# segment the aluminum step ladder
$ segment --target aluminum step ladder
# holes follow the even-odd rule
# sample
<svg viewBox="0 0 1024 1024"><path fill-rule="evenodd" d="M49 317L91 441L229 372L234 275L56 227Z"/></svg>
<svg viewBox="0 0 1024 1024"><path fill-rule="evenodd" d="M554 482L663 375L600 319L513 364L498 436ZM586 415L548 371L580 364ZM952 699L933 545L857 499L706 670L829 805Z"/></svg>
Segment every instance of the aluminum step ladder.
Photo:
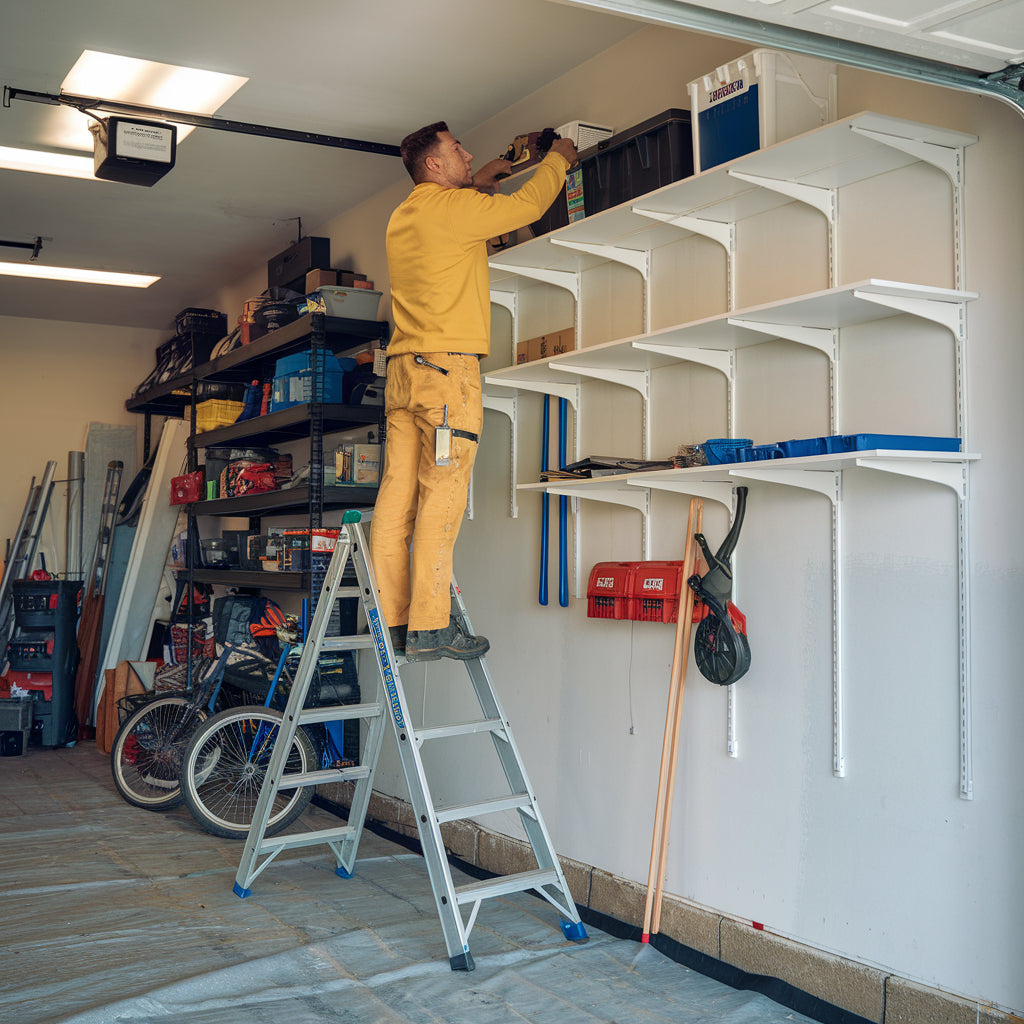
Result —
<svg viewBox="0 0 1024 1024"><path fill-rule="evenodd" d="M14 627L13 602L13 581L29 578L38 549L42 529L49 507L54 486L54 478L57 462L47 461L42 479L38 485L34 476L30 485L27 501L6 561L0 587L0 658Z"/></svg>
<svg viewBox="0 0 1024 1024"><path fill-rule="evenodd" d="M465 663L483 718L439 726L415 727L399 673L406 660L396 658L378 601L376 583L363 532L364 515L355 509L344 513L343 522L303 648L281 728L259 797L233 888L241 898L250 895L252 882L282 849L327 843L336 855L338 876L351 877L383 739L385 710L389 711L452 970L474 970L468 939L483 900L517 892L536 891L556 908L564 937L580 943L588 938L556 855L506 717L498 701L483 657ZM443 823L516 809L536 859L535 869L455 886L440 829ZM456 737L489 733L507 784L508 792L460 806L439 806L433 801L421 753L422 745ZM268 838L263 834L278 789L347 780L356 780L347 826ZM304 724L334 720L344 717L363 717L370 722L360 766L307 773L284 773L284 763L297 728ZM370 704L302 709L320 652L373 648L380 700ZM347 638L325 638L325 630L349 560L355 569L369 633ZM467 633L473 632L460 591L452 582L452 612ZM464 921L463 906L471 908Z"/></svg>

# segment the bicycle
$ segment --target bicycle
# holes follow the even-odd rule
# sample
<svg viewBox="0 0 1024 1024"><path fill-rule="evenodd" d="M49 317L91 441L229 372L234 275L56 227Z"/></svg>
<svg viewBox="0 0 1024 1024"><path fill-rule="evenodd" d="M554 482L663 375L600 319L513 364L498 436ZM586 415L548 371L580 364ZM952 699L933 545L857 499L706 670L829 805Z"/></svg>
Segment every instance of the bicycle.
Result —
<svg viewBox="0 0 1024 1024"><path fill-rule="evenodd" d="M182 757L180 782L185 801L198 824L206 831L223 838L243 839L247 836L283 717L283 712L270 706L282 675L291 682L285 663L290 652L286 648L264 704L227 708L200 724L191 738ZM322 725L311 729L301 725L296 732L285 765L285 773L305 773L320 768L349 766L353 763L342 757L328 731ZM266 835L276 834L295 821L310 803L313 793L312 786L281 790L276 797L266 827Z"/></svg>

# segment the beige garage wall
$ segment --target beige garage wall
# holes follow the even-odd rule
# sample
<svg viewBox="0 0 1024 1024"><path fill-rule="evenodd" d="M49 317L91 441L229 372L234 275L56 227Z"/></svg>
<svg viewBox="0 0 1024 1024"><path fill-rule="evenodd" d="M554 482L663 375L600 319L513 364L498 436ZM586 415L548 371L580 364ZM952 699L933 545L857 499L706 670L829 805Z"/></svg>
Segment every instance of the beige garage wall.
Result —
<svg viewBox="0 0 1024 1024"><path fill-rule="evenodd" d="M155 364L155 347L166 339L166 332L139 329L0 316L0 436L3 440L0 456L4 485L0 492L0 546L16 532L33 476L40 478L49 459L57 462L56 480L66 478L68 451L84 449L89 423L122 424L137 428L139 458L142 450L143 417L125 411L125 401ZM50 514L40 544L47 553L47 567L56 566L50 551L55 547L63 559L65 485L59 482L54 489Z"/></svg>

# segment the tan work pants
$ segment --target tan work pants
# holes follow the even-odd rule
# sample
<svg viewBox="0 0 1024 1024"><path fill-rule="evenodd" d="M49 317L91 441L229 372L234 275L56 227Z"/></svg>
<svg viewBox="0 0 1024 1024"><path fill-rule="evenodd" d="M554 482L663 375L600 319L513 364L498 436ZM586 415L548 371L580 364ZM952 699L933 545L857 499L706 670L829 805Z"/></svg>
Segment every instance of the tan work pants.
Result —
<svg viewBox="0 0 1024 1024"><path fill-rule="evenodd" d="M450 617L450 589L454 548L466 506L470 474L478 444L466 438L451 437L451 464L439 467L435 462L435 427L443 423L445 404L448 408L448 426L479 435L483 421L479 363L476 355L426 353L422 357L448 373L417 362L413 354L401 355L389 359L385 397L387 431L385 468L372 518L371 546L382 611L389 627L408 623L411 630L446 628Z"/></svg>

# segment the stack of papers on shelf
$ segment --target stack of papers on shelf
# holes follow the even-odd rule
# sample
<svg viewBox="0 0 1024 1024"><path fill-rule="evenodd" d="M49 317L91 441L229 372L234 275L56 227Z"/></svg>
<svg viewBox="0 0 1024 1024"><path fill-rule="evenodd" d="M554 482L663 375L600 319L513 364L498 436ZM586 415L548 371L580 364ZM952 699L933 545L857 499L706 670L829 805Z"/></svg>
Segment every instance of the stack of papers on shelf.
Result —
<svg viewBox="0 0 1024 1024"><path fill-rule="evenodd" d="M542 482L558 480L584 479L644 471L653 471L673 468L673 461L651 461L616 457L592 456L561 468L541 471L540 478Z"/></svg>

